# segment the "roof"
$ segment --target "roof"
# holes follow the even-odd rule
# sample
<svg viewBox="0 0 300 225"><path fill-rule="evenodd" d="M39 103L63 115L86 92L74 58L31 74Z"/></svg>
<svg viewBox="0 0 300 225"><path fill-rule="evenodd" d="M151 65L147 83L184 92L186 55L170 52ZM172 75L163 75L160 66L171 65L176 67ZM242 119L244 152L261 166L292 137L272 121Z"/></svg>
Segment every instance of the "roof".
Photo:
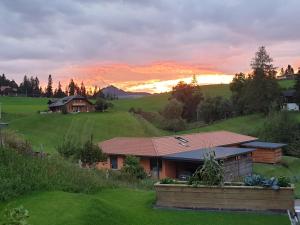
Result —
<svg viewBox="0 0 300 225"><path fill-rule="evenodd" d="M286 144L280 143L265 142L257 141L253 141L251 142L250 142L242 144L242 146L246 147L259 148L272 149L276 149L286 146Z"/></svg>
<svg viewBox="0 0 300 225"><path fill-rule="evenodd" d="M89 102L90 103L92 103L88 101L87 98L80 95L74 95L72 96L66 96L66 97L55 100L54 101L53 103L49 104L49 108L55 107L59 107L64 105L68 103L73 100L78 99L85 100Z"/></svg>
<svg viewBox="0 0 300 225"><path fill-rule="evenodd" d="M184 152L167 155L162 157L164 159L172 160L189 161L202 161L204 160L207 153L214 151L215 153L215 158L218 159L226 159L226 158L235 156L251 152L257 150L254 148L247 148L227 147L215 147L217 148L207 149L202 149Z"/></svg>
<svg viewBox="0 0 300 225"><path fill-rule="evenodd" d="M282 95L285 97L294 97L294 96L296 92L294 89L290 89L292 90L288 90L282 91Z"/></svg>
<svg viewBox="0 0 300 225"><path fill-rule="evenodd" d="M178 135L173 136L141 138L135 137L136 138L131 137L115 138L105 141L104 141L99 144L103 151L108 154L126 155L147 156L160 156L177 153L207 148L223 146L237 144L257 140L257 138L249 136L239 134L227 131L216 131L214 132L196 133L192 134Z"/></svg>

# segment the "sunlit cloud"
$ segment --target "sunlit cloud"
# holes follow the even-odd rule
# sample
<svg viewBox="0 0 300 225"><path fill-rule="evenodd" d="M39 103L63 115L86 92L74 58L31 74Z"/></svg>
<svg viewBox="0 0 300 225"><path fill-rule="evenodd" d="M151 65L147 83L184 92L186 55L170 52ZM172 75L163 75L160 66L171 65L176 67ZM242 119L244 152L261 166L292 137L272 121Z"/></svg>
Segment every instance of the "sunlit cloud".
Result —
<svg viewBox="0 0 300 225"><path fill-rule="evenodd" d="M229 75L223 75L218 71L213 70L209 65L203 65L187 64L168 61L169 62L156 62L148 64L138 65L133 65L117 63L106 63L94 65L78 66L74 66L63 68L56 72L62 80L62 84L66 84L71 74L74 78L75 81L79 82L84 81L85 85L103 87L113 84L128 91L147 91L153 93L169 91L173 85L177 83L181 80L188 82L193 75L197 75L198 80L200 84L206 84L227 83L231 81L232 77Z"/></svg>

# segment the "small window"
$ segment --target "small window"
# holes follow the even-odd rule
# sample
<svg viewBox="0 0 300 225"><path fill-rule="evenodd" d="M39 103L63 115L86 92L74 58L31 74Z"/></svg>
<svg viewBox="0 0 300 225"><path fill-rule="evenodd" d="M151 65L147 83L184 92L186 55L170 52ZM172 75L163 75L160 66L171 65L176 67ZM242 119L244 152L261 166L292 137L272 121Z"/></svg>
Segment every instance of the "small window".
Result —
<svg viewBox="0 0 300 225"><path fill-rule="evenodd" d="M118 165L117 156L110 156L110 159L111 169L118 169Z"/></svg>
<svg viewBox="0 0 300 225"><path fill-rule="evenodd" d="M155 158L151 158L150 161L150 170L157 170L157 164L159 168L160 171L162 168L162 160L160 159Z"/></svg>

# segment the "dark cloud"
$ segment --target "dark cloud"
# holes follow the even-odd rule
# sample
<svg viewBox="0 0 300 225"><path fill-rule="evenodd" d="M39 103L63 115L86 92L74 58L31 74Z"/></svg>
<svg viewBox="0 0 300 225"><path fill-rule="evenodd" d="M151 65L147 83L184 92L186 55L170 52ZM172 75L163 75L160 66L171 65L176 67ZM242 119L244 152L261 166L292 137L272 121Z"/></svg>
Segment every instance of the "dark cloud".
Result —
<svg viewBox="0 0 300 225"><path fill-rule="evenodd" d="M212 0L160 0L147 1L135 0L108 0L104 1L88 0L54 0L50 1L32 0L1 0L0 5L0 68L3 72L21 77L24 73L41 74L44 78L48 74L73 65L89 65L95 63L114 63L143 64L158 61L170 60L185 63L215 65L216 70L229 73L248 69L249 60L259 45L266 45L275 58L282 63L292 63L299 62L298 57L300 52L299 43L300 32L298 28L300 24L300 16L298 12L300 1L296 0L285 1L281 0L230 0L226 1ZM287 50L283 52L282 45Z"/></svg>

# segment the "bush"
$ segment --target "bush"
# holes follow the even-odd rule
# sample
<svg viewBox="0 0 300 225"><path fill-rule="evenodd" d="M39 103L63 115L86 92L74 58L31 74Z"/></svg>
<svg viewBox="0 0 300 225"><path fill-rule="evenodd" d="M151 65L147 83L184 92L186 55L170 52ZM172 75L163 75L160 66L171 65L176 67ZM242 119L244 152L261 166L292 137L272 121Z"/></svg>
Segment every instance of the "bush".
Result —
<svg viewBox="0 0 300 225"><path fill-rule="evenodd" d="M68 114L67 106L65 104L62 108L61 113L64 114Z"/></svg>
<svg viewBox="0 0 300 225"><path fill-rule="evenodd" d="M198 120L200 119L207 123L210 123L219 120L228 118L232 116L233 114L233 107L231 101L228 100L220 96L215 96L217 97L209 97L205 99L198 106Z"/></svg>
<svg viewBox="0 0 300 225"><path fill-rule="evenodd" d="M166 177L168 178L161 179L160 182L162 184L175 184L176 183L174 179L170 178Z"/></svg>
<svg viewBox="0 0 300 225"><path fill-rule="evenodd" d="M78 156L80 149L80 145L74 138L64 137L62 142L58 145L57 145L56 149L59 154L63 157L67 159L70 158L76 159Z"/></svg>
<svg viewBox="0 0 300 225"><path fill-rule="evenodd" d="M222 185L223 183L223 165L215 159L215 153L216 152L212 151L208 153L205 157L203 166L200 166L191 177L189 181L189 184L196 185L200 184L207 185Z"/></svg>
<svg viewBox="0 0 300 225"><path fill-rule="evenodd" d="M113 106L114 105L110 102L108 102L103 98L97 98L95 105L95 110L99 112L103 112L109 108L112 108Z"/></svg>
<svg viewBox="0 0 300 225"><path fill-rule="evenodd" d="M282 176L281 175L278 179L278 185L281 187L290 187L291 186L291 182L290 178Z"/></svg>
<svg viewBox="0 0 300 225"><path fill-rule="evenodd" d="M79 151L79 158L83 164L88 165L90 165L89 166L101 161L105 161L106 160L106 156L99 147L98 145L94 144L91 136L91 139L85 143Z"/></svg>
<svg viewBox="0 0 300 225"><path fill-rule="evenodd" d="M128 176L134 177L138 179L143 179L147 177L147 175L144 170L144 168L140 165L139 160L137 157L133 156L126 156L125 161L124 159L124 164L121 170L121 173L125 175L130 175Z"/></svg>
<svg viewBox="0 0 300 225"><path fill-rule="evenodd" d="M13 149L23 154L30 154L33 152L31 144L21 136L16 133L12 131L6 130L7 131L3 132L2 133L3 142L5 147Z"/></svg>
<svg viewBox="0 0 300 225"><path fill-rule="evenodd" d="M5 223L4 221L3 225L28 225L30 224L27 222L27 220L29 217L29 211L23 208L25 207L21 206L20 207L11 209L12 210L6 210L5 213Z"/></svg>
<svg viewBox="0 0 300 225"><path fill-rule="evenodd" d="M289 145L284 148L286 154L298 157L300 157L300 125L298 121L290 113L286 112L280 112L276 113L271 113L267 118L263 126L260 130L258 135L260 139L268 141L285 143Z"/></svg>

